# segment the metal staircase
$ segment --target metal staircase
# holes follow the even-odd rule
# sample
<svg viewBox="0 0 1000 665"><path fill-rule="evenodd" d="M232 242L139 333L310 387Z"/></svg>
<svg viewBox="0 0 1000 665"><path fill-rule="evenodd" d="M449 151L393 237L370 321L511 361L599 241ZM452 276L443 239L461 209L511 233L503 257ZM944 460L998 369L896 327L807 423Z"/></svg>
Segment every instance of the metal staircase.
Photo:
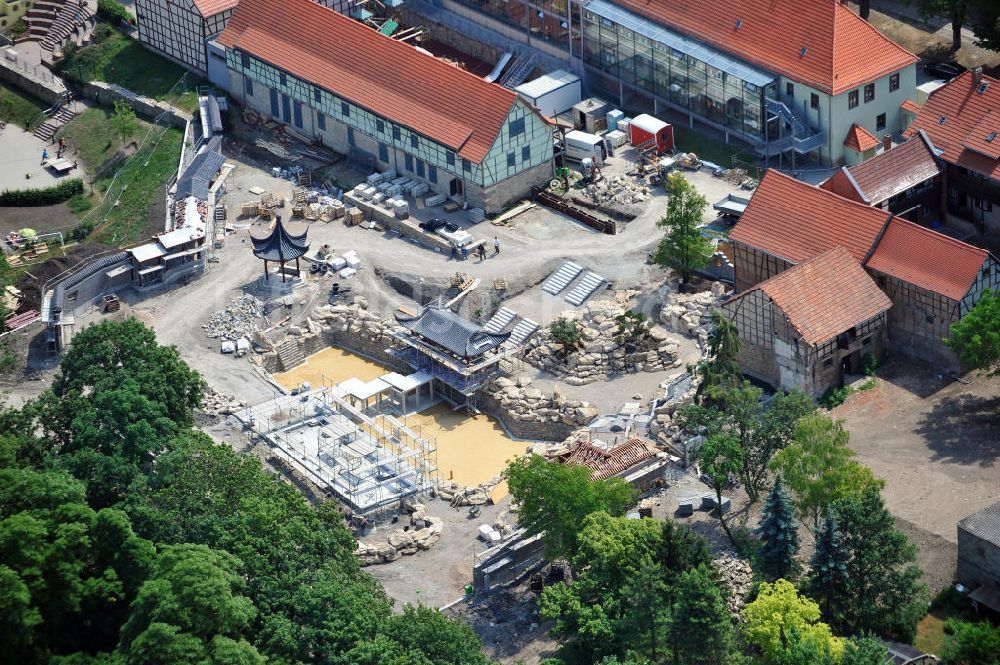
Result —
<svg viewBox="0 0 1000 665"><path fill-rule="evenodd" d="M796 153L806 154L822 146L827 138L824 130L813 128L781 101L767 98L766 107L769 113L786 121L792 127L792 134L776 141L770 142L771 148L781 150L794 149Z"/></svg>
<svg viewBox="0 0 1000 665"><path fill-rule="evenodd" d="M483 327L483 331L499 335L517 316L515 312L505 307L501 307L490 319Z"/></svg>
<svg viewBox="0 0 1000 665"><path fill-rule="evenodd" d="M566 295L565 299L570 305L579 306L591 296L600 286L606 282L605 278L589 270L574 288Z"/></svg>
<svg viewBox="0 0 1000 665"><path fill-rule="evenodd" d="M514 346L521 346L538 330L539 324L530 319L524 318L519 321L512 331L511 335L508 339L508 343Z"/></svg>
<svg viewBox="0 0 1000 665"><path fill-rule="evenodd" d="M527 56L522 53L515 55L515 61L510 65L506 74L501 78L500 83L503 86L512 89L524 82L534 69L536 57L532 54Z"/></svg>

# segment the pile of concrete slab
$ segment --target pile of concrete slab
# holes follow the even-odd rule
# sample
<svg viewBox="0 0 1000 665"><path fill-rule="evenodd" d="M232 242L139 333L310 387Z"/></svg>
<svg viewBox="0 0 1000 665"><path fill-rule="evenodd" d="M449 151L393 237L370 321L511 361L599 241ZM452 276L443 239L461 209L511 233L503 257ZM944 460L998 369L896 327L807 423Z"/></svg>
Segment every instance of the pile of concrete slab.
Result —
<svg viewBox="0 0 1000 665"><path fill-rule="evenodd" d="M645 183L637 181L630 176L618 175L611 178L604 178L588 185L584 190L588 198L599 204L611 204L630 205L643 202L651 198L651 190Z"/></svg>
<svg viewBox="0 0 1000 665"><path fill-rule="evenodd" d="M374 565L392 562L403 556L412 555L421 550L427 550L439 541L443 528L443 519L426 515L424 504L414 504L415 511L410 517L410 525L406 528L399 528L390 533L385 543L367 543L359 540L355 553L362 566Z"/></svg>
<svg viewBox="0 0 1000 665"><path fill-rule="evenodd" d="M250 338L259 328L259 324L264 314L264 304L261 300L250 294L240 294L232 298L226 308L212 315L202 327L208 337L229 340L234 340L245 337Z"/></svg>
<svg viewBox="0 0 1000 665"><path fill-rule="evenodd" d="M218 392L210 387L206 386L202 398L202 402L198 410L206 415L211 416L229 415L238 411L246 406L246 404L238 400L233 396Z"/></svg>

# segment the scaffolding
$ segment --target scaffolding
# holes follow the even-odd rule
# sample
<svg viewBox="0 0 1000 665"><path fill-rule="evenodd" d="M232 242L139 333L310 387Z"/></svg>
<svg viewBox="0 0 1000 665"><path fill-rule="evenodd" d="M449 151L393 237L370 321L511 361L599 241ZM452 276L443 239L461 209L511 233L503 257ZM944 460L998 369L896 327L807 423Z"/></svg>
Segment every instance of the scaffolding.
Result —
<svg viewBox="0 0 1000 665"><path fill-rule="evenodd" d="M392 518L408 503L437 486L438 480L436 441L420 435L387 413L372 413L370 408L358 408L348 401L346 392L335 387L325 387L295 396L283 396L244 410L239 416L245 427L268 444L276 455L318 487L329 497L335 498L349 508L354 516L373 522L381 522Z"/></svg>

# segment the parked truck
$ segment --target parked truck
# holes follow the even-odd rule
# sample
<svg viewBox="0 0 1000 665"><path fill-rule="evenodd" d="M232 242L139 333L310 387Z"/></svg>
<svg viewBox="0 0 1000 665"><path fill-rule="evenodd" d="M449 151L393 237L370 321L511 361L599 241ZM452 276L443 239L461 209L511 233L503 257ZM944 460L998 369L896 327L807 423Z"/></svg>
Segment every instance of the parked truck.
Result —
<svg viewBox="0 0 1000 665"><path fill-rule="evenodd" d="M608 150L603 137L577 130L566 133L564 144L566 159L581 162L589 157L597 166L603 165L608 156Z"/></svg>

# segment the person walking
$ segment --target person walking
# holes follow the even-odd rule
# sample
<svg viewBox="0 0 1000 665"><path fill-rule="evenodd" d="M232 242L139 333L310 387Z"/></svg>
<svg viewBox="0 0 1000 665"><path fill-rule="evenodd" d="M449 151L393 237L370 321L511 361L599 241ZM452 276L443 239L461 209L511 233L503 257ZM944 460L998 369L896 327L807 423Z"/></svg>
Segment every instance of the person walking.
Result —
<svg viewBox="0 0 1000 665"><path fill-rule="evenodd" d="M450 254L451 260L457 260L457 249L456 247L453 243L450 248Z"/></svg>
<svg viewBox="0 0 1000 665"><path fill-rule="evenodd" d="M462 246L461 251L462 259L467 261L468 257L468 250L466 246Z"/></svg>
<svg viewBox="0 0 1000 665"><path fill-rule="evenodd" d="M500 242L499 238L495 235L494 242L494 248L495 250L494 255L499 255L500 253Z"/></svg>
<svg viewBox="0 0 1000 665"><path fill-rule="evenodd" d="M477 253L481 262L486 259L486 254L485 243L480 243L477 248Z"/></svg>

